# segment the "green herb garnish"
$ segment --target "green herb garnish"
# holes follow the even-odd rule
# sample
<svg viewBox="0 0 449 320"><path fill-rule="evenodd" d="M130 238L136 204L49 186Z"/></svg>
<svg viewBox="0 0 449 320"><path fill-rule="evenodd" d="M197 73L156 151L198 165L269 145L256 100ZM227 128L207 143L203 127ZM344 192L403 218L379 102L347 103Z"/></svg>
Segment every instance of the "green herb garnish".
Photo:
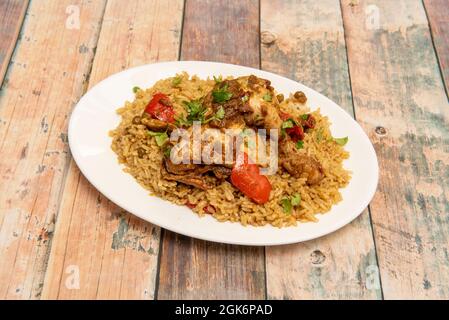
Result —
<svg viewBox="0 0 449 320"><path fill-rule="evenodd" d="M292 119L291 118L284 121L281 126L281 136L284 137L286 136L286 129L291 128L293 128L296 124L296 122Z"/></svg>
<svg viewBox="0 0 449 320"><path fill-rule="evenodd" d="M292 196L293 197L287 198L289 197L281 199L281 204L283 208L284 213L289 214L290 214L293 208L294 207L299 205L301 201L301 198L299 194L297 193Z"/></svg>
<svg viewBox="0 0 449 320"><path fill-rule="evenodd" d="M134 92L132 93L137 93L137 91L141 90L140 87L136 86L134 87L133 87L132 91Z"/></svg>
<svg viewBox="0 0 449 320"><path fill-rule="evenodd" d="M187 119L180 117L178 118L176 118L175 121L176 126L180 127L185 126L189 126L193 123L190 123Z"/></svg>
<svg viewBox="0 0 449 320"><path fill-rule="evenodd" d="M187 113L187 118L180 121L187 125L192 125L194 121L198 121L203 122L204 120L204 115L206 111L206 107L205 109L202 104L199 100L189 101L191 102L184 101L184 103Z"/></svg>
<svg viewBox="0 0 449 320"><path fill-rule="evenodd" d="M201 123L205 124L213 120L215 120L219 121L223 119L225 115L225 111L223 107L221 105L220 107L214 115L206 120L205 120Z"/></svg>
<svg viewBox="0 0 449 320"><path fill-rule="evenodd" d="M148 134L153 137L154 137L156 142L159 147L163 146L168 139L168 136L166 132L158 132L148 131Z"/></svg>
<svg viewBox="0 0 449 320"><path fill-rule="evenodd" d="M245 102L247 102L249 99L250 98L246 95L242 97L242 101Z"/></svg>
<svg viewBox="0 0 449 320"><path fill-rule="evenodd" d="M289 214L291 213L292 209L292 204L290 200L291 199L285 198L281 200L281 202L283 209L284 213Z"/></svg>
<svg viewBox="0 0 449 320"><path fill-rule="evenodd" d="M301 114L301 119L306 120L308 120L309 116L309 114L303 114L302 116Z"/></svg>
<svg viewBox="0 0 449 320"><path fill-rule="evenodd" d="M180 118L176 119L177 124L183 126L183 125L188 126L192 125L194 121L198 121L204 124L209 122L213 120L217 120L219 121L223 119L225 115L225 109L221 106L213 116L205 120L205 114L207 110L198 99L190 102L184 101L185 109L186 107L187 114L186 118Z"/></svg>
<svg viewBox="0 0 449 320"><path fill-rule="evenodd" d="M172 82L172 86L175 87L179 85L182 81L182 78L178 76L177 76L173 78Z"/></svg>
<svg viewBox="0 0 449 320"><path fill-rule="evenodd" d="M300 140L298 140L296 144L296 148L298 149L302 149L304 146L304 141Z"/></svg>
<svg viewBox="0 0 449 320"><path fill-rule="evenodd" d="M214 117L219 120L222 120L224 118L225 114L224 108L221 105L219 109L216 113Z"/></svg>
<svg viewBox="0 0 449 320"><path fill-rule="evenodd" d="M267 102L271 102L272 100L272 95L268 93L267 93L263 96L263 100Z"/></svg>
<svg viewBox="0 0 449 320"><path fill-rule="evenodd" d="M333 139L338 145L342 146L346 145L349 139L348 137L345 137L341 138L333 138Z"/></svg>
<svg viewBox="0 0 449 320"><path fill-rule="evenodd" d="M317 142L320 143L322 141L323 137L323 128L319 128L317 133L316 136Z"/></svg>
<svg viewBox="0 0 449 320"><path fill-rule="evenodd" d="M296 124L294 120L292 119L288 119L282 123L281 127L282 129L293 128Z"/></svg>
<svg viewBox="0 0 449 320"><path fill-rule="evenodd" d="M218 77L214 76L213 77L214 80L217 84L222 82L222 77L220 74Z"/></svg>
<svg viewBox="0 0 449 320"><path fill-rule="evenodd" d="M214 102L219 103L223 103L231 99L232 95L232 93L228 91L228 85L226 84L220 88L219 89L212 92Z"/></svg>
<svg viewBox="0 0 449 320"><path fill-rule="evenodd" d="M163 152L165 157L169 158L171 153L171 149L172 149L171 147L167 147Z"/></svg>
<svg viewBox="0 0 449 320"><path fill-rule="evenodd" d="M300 194L298 193L296 193L296 195L295 193L291 199L291 202L292 206L298 206L300 204L301 200Z"/></svg>

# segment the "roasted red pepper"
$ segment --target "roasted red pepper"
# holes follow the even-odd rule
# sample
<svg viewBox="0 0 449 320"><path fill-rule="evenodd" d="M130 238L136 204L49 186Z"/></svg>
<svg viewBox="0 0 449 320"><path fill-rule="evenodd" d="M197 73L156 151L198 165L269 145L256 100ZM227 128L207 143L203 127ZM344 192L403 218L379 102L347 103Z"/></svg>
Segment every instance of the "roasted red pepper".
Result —
<svg viewBox="0 0 449 320"><path fill-rule="evenodd" d="M195 208L196 206L196 204L191 203L188 201L184 204L191 209Z"/></svg>
<svg viewBox="0 0 449 320"><path fill-rule="evenodd" d="M156 93L145 109L145 112L149 114L153 118L166 122L172 123L175 121L174 116L175 112L169 100L168 96L162 93Z"/></svg>
<svg viewBox="0 0 449 320"><path fill-rule="evenodd" d="M269 181L266 176L260 174L259 166L248 162L248 155L244 152L243 157L238 158L231 173L231 181L233 185L237 188L244 194L255 202L259 204L263 204L267 202L271 191L272 187Z"/></svg>
<svg viewBox="0 0 449 320"><path fill-rule="evenodd" d="M286 133L291 137L292 141L296 143L297 141L302 140L305 138L303 127L299 125L295 125L291 128L289 128L285 129Z"/></svg>
<svg viewBox="0 0 449 320"><path fill-rule="evenodd" d="M289 119L290 117L291 119L291 115L282 111L279 111L279 115L282 120L285 121Z"/></svg>
<svg viewBox="0 0 449 320"><path fill-rule="evenodd" d="M315 127L316 121L314 117L310 114L308 114L306 119L303 118L301 122L301 123L305 130L306 129L313 129Z"/></svg>
<svg viewBox="0 0 449 320"><path fill-rule="evenodd" d="M205 206L203 209L204 212L208 214L214 214L216 213L216 209L213 205L209 204L210 205Z"/></svg>

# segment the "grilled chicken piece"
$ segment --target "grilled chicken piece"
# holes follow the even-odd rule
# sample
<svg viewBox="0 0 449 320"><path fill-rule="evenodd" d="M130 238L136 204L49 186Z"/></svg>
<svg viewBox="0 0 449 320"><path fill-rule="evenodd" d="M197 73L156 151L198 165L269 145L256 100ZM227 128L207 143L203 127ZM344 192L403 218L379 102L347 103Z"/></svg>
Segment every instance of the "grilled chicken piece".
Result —
<svg viewBox="0 0 449 320"><path fill-rule="evenodd" d="M145 125L149 130L157 132L160 132L168 130L170 132L177 128L176 127L176 126L170 123L162 121L157 119L153 119L146 116L141 117L141 123Z"/></svg>
<svg viewBox="0 0 449 320"><path fill-rule="evenodd" d="M210 110L212 110L212 114L216 112L222 107L226 113L222 120L214 120L210 122L210 127L221 128L244 128L246 125L250 127L258 127L268 129L279 129L282 124L282 120L279 115L277 107L279 103L273 89L270 84L270 81L251 75L251 76L241 77L231 80L225 80L215 85L214 89L205 96L204 105ZM226 91L232 94L231 99L221 103L214 102L213 92L225 87L226 85Z"/></svg>
<svg viewBox="0 0 449 320"><path fill-rule="evenodd" d="M204 105L214 114L222 107L225 112L224 118L221 120L214 120L210 122L210 126L216 128L244 128L245 124L243 117L246 113L252 112L247 102L241 99L247 94L241 87L238 81L235 79L233 80L225 80L215 85L214 89L209 92L204 99ZM227 87L226 91L232 94L231 98L229 100L219 103L214 101L213 92L225 87Z"/></svg>
<svg viewBox="0 0 449 320"><path fill-rule="evenodd" d="M279 129L282 124L282 120L279 115L277 108L279 104L277 96L276 96L269 80L266 80L252 75L248 77L240 77L236 79L240 84L243 90L247 91L248 100L248 104L251 111L245 115L245 121L249 127L262 127L266 129Z"/></svg>
<svg viewBox="0 0 449 320"><path fill-rule="evenodd" d="M324 177L324 172L322 167L320 163L313 158L304 153L297 149L294 142L287 138L281 141L280 140L279 151L279 161L285 170L290 173L293 177L298 178L307 178L307 183L310 185L318 184Z"/></svg>

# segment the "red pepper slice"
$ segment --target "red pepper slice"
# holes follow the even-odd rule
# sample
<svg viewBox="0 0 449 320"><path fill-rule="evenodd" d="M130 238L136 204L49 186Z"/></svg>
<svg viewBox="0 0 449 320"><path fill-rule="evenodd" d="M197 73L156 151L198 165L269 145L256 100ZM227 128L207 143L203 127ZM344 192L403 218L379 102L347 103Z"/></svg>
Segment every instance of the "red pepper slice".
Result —
<svg viewBox="0 0 449 320"><path fill-rule="evenodd" d="M282 111L279 111L279 115L282 120L285 121L289 119L290 117L291 119L291 115Z"/></svg>
<svg viewBox="0 0 449 320"><path fill-rule="evenodd" d="M145 112L152 116L154 118L166 122L172 123L175 121L174 116L175 113L172 107L165 104L161 103L161 99L162 100L168 101L168 96L162 93L156 93L145 109Z"/></svg>
<svg viewBox="0 0 449 320"><path fill-rule="evenodd" d="M303 119L301 122L301 123L305 129L312 129L314 128L316 123L316 119L310 114L308 114L306 120Z"/></svg>
<svg viewBox="0 0 449 320"><path fill-rule="evenodd" d="M231 174L231 183L237 188L244 194L255 202L259 204L263 204L267 202L271 191L272 187L269 181L266 176L260 174L259 167L255 164L250 164L248 160L248 155L244 152L243 159L237 159L236 163L233 168Z"/></svg>
<svg viewBox="0 0 449 320"><path fill-rule="evenodd" d="M305 136L304 133L302 126L295 125L294 127L285 129L286 133L291 137L292 141L296 143L297 141L302 140L303 140Z"/></svg>
<svg viewBox="0 0 449 320"><path fill-rule="evenodd" d="M216 212L216 208L212 205L210 204L206 206L203 209L204 212L208 214L214 214Z"/></svg>
<svg viewBox="0 0 449 320"><path fill-rule="evenodd" d="M191 203L188 201L184 204L191 209L195 208L196 206L196 204Z"/></svg>

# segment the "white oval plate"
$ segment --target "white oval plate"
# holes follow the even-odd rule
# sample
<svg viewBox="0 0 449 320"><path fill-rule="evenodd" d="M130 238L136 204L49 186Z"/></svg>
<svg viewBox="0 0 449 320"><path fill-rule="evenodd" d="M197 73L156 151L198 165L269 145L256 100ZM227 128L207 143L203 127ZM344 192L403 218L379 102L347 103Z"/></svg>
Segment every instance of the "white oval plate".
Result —
<svg viewBox="0 0 449 320"><path fill-rule="evenodd" d="M71 115L68 134L71 151L75 160L83 174L98 190L117 205L143 219L174 232L201 239L218 242L243 245L276 245L294 243L313 239L330 233L346 225L358 216L370 202L376 190L378 179L378 166L375 151L367 136L359 125L341 107L317 92L301 84L283 77L256 69L229 64L193 61L176 61L140 66L112 75L95 86L82 97ZM123 172L115 153L110 149L111 141L108 132L119 124L120 118L116 113L116 109L123 106L126 100L131 101L135 98L131 89L135 86L146 88L152 86L157 80L172 76L182 71L186 71L191 75L196 74L203 79L214 75L233 76L254 75L268 79L277 90L285 94L301 90L307 95L309 106L313 109L320 108L322 113L330 118L332 135L336 137L349 136L349 141L345 147L350 153L350 157L343 165L353 173L349 185L342 190L343 201L332 207L331 211L323 215L319 215L319 223L299 223L296 227L279 228L268 226L261 227L243 226L238 223L222 223L209 216L200 217L185 206L179 206L153 196L136 182L132 176Z"/></svg>

